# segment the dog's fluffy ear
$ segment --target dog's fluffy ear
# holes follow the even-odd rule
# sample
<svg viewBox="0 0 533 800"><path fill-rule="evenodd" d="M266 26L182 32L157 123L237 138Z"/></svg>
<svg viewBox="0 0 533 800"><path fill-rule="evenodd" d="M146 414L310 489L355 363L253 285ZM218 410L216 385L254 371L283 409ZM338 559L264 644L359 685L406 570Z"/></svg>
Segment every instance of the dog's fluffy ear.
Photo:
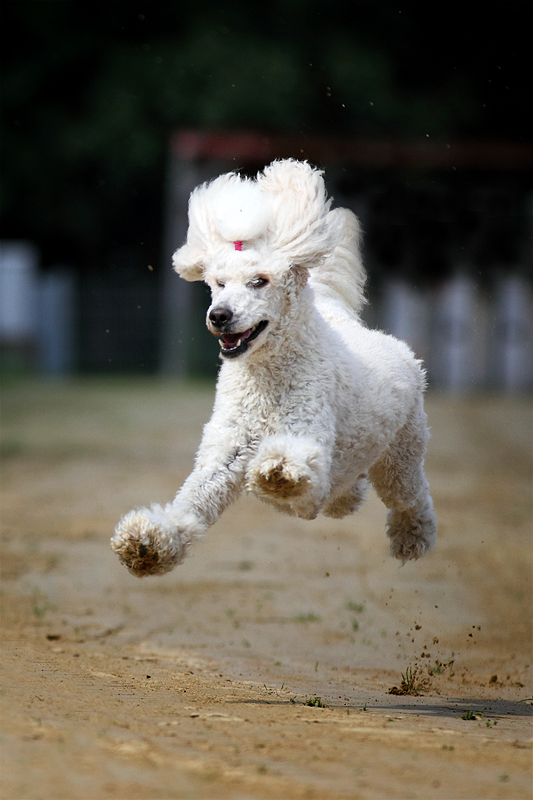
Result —
<svg viewBox="0 0 533 800"><path fill-rule="evenodd" d="M287 159L274 162L256 177L258 184L269 199L273 210L273 217L269 232L269 248L286 253L290 261L311 268L322 263L323 259L329 255L334 245L326 219L331 202L327 199L325 186L321 171L310 166L308 162Z"/></svg>
<svg viewBox="0 0 533 800"><path fill-rule="evenodd" d="M228 176L222 176L213 182L200 185L190 195L188 207L188 217L189 223L186 244L177 250L172 259L173 267L183 279L190 281L202 280L207 262L209 251L212 247L214 237L216 236L210 211L209 194Z"/></svg>
<svg viewBox="0 0 533 800"><path fill-rule="evenodd" d="M173 255L172 262L174 270L184 279L188 281L197 281L203 279L205 266L203 261L204 257L204 252L200 249L188 243L177 250Z"/></svg>
<svg viewBox="0 0 533 800"><path fill-rule="evenodd" d="M347 209L340 208L329 211L327 221L330 233L335 242L335 246L331 258L325 260L320 269L311 276L311 283L315 280L320 282L322 295L326 294L333 298L342 297L345 303L358 314L365 302L364 291L366 275L362 262L360 248L361 230L359 222L354 213Z"/></svg>

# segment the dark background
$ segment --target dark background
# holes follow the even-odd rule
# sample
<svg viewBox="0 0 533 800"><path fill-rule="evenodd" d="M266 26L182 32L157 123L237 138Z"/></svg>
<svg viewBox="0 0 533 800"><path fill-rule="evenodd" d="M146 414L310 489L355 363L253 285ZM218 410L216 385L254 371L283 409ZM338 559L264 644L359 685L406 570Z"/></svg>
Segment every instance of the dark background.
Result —
<svg viewBox="0 0 533 800"><path fill-rule="evenodd" d="M385 0L288 0L264 2L218 2L142 1L4 0L1 4L2 140L2 237L30 239L39 246L44 266L65 260L84 272L159 265L164 177L170 133L180 127L238 129L416 140L429 136L443 140L473 138L531 142L532 84L532 3L516 1L405 2Z"/></svg>

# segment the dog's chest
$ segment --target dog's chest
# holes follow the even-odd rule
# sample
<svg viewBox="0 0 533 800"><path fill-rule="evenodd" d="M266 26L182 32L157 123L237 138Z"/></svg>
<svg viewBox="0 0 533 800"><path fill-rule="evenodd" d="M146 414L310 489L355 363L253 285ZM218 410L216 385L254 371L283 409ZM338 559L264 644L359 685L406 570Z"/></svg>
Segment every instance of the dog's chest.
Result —
<svg viewBox="0 0 533 800"><path fill-rule="evenodd" d="M232 405L232 417L239 428L246 431L252 440L258 440L264 437L288 433L297 428L300 433L305 426L315 427L324 407L324 398L316 391L310 391L309 379L303 379L293 375L267 375L260 378L248 375L245 381L237 383L231 382L220 387L226 402Z"/></svg>
<svg viewBox="0 0 533 800"><path fill-rule="evenodd" d="M240 424L254 439L281 433L286 428L287 422L294 415L294 399L289 395L280 393L277 387L271 387L262 393L254 392L244 394L240 407Z"/></svg>

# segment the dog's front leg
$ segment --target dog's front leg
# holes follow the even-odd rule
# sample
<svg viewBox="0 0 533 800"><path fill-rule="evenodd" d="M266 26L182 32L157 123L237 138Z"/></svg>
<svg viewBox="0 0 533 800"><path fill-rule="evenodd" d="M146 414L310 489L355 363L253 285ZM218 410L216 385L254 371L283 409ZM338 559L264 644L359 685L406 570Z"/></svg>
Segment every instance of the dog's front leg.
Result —
<svg viewBox="0 0 533 800"><path fill-rule="evenodd" d="M233 441L230 432L217 430L215 425L207 424L198 454L195 468L172 502L164 506L156 505L131 511L120 520L111 541L111 547L131 573L139 577L166 573L184 560L194 540L202 536L228 505L236 499L242 487L246 462L248 455L245 443Z"/></svg>

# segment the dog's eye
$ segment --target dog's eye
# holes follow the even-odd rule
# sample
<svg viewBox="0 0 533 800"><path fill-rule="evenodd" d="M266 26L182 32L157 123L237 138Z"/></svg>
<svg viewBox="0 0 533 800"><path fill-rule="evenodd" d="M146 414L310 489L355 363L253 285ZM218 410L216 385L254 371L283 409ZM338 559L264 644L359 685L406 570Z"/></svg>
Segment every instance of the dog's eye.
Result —
<svg viewBox="0 0 533 800"><path fill-rule="evenodd" d="M248 285L252 287L253 288L261 288L265 286L269 283L269 281L266 277L258 276L253 279L249 281Z"/></svg>
<svg viewBox="0 0 533 800"><path fill-rule="evenodd" d="M225 287L225 283L222 281L217 279L216 282L217 287L219 288L223 288Z"/></svg>

